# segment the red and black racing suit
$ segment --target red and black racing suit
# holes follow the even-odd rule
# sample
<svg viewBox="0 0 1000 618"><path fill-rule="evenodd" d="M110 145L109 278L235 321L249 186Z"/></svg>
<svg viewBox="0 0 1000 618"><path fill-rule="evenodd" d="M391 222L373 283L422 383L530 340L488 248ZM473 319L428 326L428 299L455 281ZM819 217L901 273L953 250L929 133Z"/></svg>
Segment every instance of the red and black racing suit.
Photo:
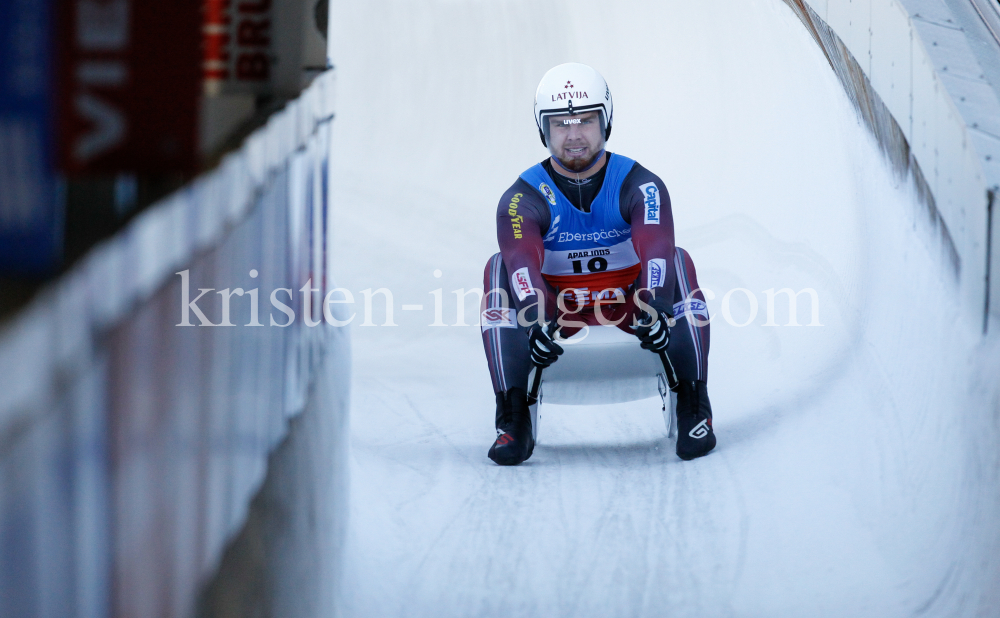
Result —
<svg viewBox="0 0 1000 618"><path fill-rule="evenodd" d="M556 294L571 287L566 280L553 281L541 273L545 253L543 240L548 232L551 220L549 203L531 186L519 177L500 199L497 212L497 229L500 252L490 259L485 267L482 327L484 345L495 392L505 392L514 386L526 389L530 365L527 330L537 320L537 295L520 301L511 289L510 274L526 266L531 281L543 287L546 321L556 317ZM631 229L632 241L640 263L632 268L638 272L622 304L601 304L602 315L627 333L639 313L635 303L634 291L643 287L641 283L649 280L647 270L650 260L661 257L675 268L667 268L663 286L641 291L639 299L673 315L673 306L688 299L696 299L704 307L704 297L699 288L694 265L689 254L675 245L674 230L669 194L659 177L636 163L626 177L620 191L620 214ZM668 353L679 379L707 381L707 364L710 336L707 314L689 316L677 311L675 327L671 328ZM576 208L587 212L604 179L604 170L578 183L555 172L549 160L542 163L553 181ZM638 187L655 181L662 199L659 225L644 224L644 196ZM580 311L574 315L561 314L565 323L598 325L593 302L581 307L569 301L564 303L569 312ZM516 194L520 194L518 214L524 217L517 238L510 224L507 207ZM499 327L497 318L505 308L508 298L518 313L525 309L522 318ZM580 330L581 326L563 326L561 336L568 337ZM516 315L507 311L508 319Z"/></svg>

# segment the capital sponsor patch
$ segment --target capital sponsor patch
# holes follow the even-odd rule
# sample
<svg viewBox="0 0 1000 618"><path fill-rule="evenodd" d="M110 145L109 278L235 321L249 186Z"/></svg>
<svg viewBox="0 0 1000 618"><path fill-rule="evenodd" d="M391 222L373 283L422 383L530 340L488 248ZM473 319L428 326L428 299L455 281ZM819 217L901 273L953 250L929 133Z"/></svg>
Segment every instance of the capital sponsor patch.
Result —
<svg viewBox="0 0 1000 618"><path fill-rule="evenodd" d="M512 278L512 285L517 295L519 300L523 300L527 297L535 294L534 287L531 281L529 272L527 267L522 267L513 273Z"/></svg>
<svg viewBox="0 0 1000 618"><path fill-rule="evenodd" d="M660 224L660 210L661 202L658 188L654 182L642 184L639 188L644 200L645 210L645 216L644 220L646 224Z"/></svg>
<svg viewBox="0 0 1000 618"><path fill-rule="evenodd" d="M673 315L678 318L688 314L708 319L709 317L706 302L697 299L691 298L680 301L673 306Z"/></svg>
<svg viewBox="0 0 1000 618"><path fill-rule="evenodd" d="M493 328L516 328L515 315L514 309L498 307L499 308L489 308L481 312L481 330L484 332Z"/></svg>
<svg viewBox="0 0 1000 618"><path fill-rule="evenodd" d="M647 287L652 288L659 287L663 285L666 279L666 260L661 258L657 258L647 261Z"/></svg>
<svg viewBox="0 0 1000 618"><path fill-rule="evenodd" d="M539 185L539 189L549 203L553 206L555 206L557 202L555 193L549 185L543 182Z"/></svg>

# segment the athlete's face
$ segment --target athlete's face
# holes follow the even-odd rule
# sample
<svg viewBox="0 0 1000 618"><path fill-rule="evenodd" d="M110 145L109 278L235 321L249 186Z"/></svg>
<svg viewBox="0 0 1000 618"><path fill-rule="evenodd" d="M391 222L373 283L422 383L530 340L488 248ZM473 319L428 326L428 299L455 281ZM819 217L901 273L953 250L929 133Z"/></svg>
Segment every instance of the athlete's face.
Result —
<svg viewBox="0 0 1000 618"><path fill-rule="evenodd" d="M605 145L601 120L597 111L582 114L548 117L549 129L547 139L551 153L568 169L578 171L585 169Z"/></svg>

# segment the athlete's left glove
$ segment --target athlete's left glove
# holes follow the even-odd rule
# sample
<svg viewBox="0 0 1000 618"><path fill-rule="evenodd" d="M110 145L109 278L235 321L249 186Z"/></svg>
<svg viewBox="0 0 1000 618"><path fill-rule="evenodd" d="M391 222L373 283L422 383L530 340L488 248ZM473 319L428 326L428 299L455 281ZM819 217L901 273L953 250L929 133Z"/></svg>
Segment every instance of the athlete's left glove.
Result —
<svg viewBox="0 0 1000 618"><path fill-rule="evenodd" d="M555 343L553 338L556 330L556 323L554 321L546 327L539 324L533 325L529 331L529 345L532 363L538 367L542 368L546 368L556 361L564 351L562 347Z"/></svg>
<svg viewBox="0 0 1000 618"><path fill-rule="evenodd" d="M665 352L669 344L669 333L668 320L672 320L672 316L661 308L652 307L656 313L655 317L644 311L639 318L638 325L631 327L641 342L641 347L656 353Z"/></svg>

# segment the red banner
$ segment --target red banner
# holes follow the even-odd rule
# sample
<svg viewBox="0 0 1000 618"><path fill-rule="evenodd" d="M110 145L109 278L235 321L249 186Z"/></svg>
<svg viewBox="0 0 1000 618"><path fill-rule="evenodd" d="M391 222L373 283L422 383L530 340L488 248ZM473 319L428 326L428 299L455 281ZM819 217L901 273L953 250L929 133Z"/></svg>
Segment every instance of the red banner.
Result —
<svg viewBox="0 0 1000 618"><path fill-rule="evenodd" d="M203 30L204 57L202 66L206 94L212 95L221 94L246 93L265 94L271 92L274 28L272 0L204 0L205 12ZM284 4L301 9L298 2Z"/></svg>
<svg viewBox="0 0 1000 618"><path fill-rule="evenodd" d="M201 94L201 0L174 0L167 2L128 0L61 0L59 12L59 68L57 112L60 150L59 162L68 175L127 172L145 174L195 171L197 164L199 98Z"/></svg>

